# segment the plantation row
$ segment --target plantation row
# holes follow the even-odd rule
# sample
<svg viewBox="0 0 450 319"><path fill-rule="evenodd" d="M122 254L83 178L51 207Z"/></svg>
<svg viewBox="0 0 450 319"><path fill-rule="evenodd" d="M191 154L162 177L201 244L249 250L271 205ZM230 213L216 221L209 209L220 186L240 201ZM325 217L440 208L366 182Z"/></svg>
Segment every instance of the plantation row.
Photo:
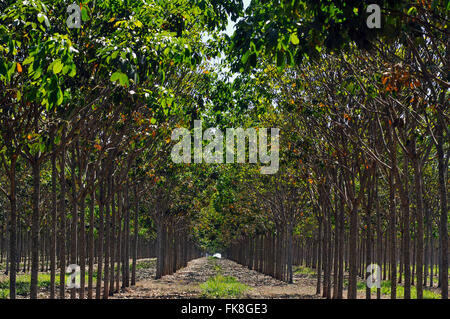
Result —
<svg viewBox="0 0 450 319"><path fill-rule="evenodd" d="M423 298L426 281L440 291L442 299L448 299L448 171L450 155L449 132L449 55L448 16L450 7L447 0L378 1L383 28L368 28L365 1L246 1L218 0L140 1L136 0L88 1L81 6L81 28L67 27L67 1L62 0L0 1L0 208L1 254L8 277L9 297L15 299L17 271L30 271L30 298L38 298L40 270L50 264L50 298L65 298L64 272L69 264L80 264L83 289L70 291L71 297L105 298L135 282L136 259L157 256L156 278L172 273L203 252L228 252L231 259L291 283L296 262L316 268L318 287L325 297L342 298L344 286L348 286L346 298L356 298L361 279L367 277L366 266L376 262L390 280L390 298L397 298L397 286L401 282L404 298ZM202 123L201 129L217 128L193 148L223 150L223 135L227 128L242 128L249 134L263 128L280 129L280 143L262 141L279 168L274 174L261 174L261 163L242 163L227 160L228 164L174 163L171 155L178 140L171 140L175 128L186 128L192 135L196 123ZM235 29L233 36L225 34L229 16Z"/></svg>

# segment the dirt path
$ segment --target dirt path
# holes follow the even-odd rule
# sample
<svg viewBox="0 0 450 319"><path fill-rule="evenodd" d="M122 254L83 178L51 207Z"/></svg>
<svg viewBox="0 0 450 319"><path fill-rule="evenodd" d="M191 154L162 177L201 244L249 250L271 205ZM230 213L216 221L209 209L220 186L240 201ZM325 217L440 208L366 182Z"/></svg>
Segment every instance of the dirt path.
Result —
<svg viewBox="0 0 450 319"><path fill-rule="evenodd" d="M209 278L218 274L214 264L220 265L221 270L221 274L225 276L234 276L238 281L252 287L242 298L301 298L306 299L321 298L315 295L315 280L305 275L295 275L294 280L294 284L287 284L270 277L249 269L227 259L218 259L212 262L206 258L199 258L188 263L187 267L181 269L172 275L169 275L157 280L153 279L154 273L154 269L147 270L147 276L139 274L136 286L131 288L126 292L115 295L114 298L142 299L153 298L161 299L172 298L199 298L201 293L199 285L204 282Z"/></svg>

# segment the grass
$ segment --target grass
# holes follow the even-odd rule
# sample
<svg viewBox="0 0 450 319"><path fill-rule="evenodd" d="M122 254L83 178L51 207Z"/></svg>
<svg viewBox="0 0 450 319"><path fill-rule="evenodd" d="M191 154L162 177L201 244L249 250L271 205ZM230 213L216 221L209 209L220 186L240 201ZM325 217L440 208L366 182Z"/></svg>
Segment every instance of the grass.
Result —
<svg viewBox="0 0 450 319"><path fill-rule="evenodd" d="M218 259L211 256L207 258L208 264L212 265L213 269L216 274L214 277L210 277L205 283L200 284L201 294L203 298L217 299L218 298L228 299L233 298L239 298L242 294L250 289L250 287L244 284L239 282L235 277L222 275L222 266L218 263Z"/></svg>
<svg viewBox="0 0 450 319"><path fill-rule="evenodd" d="M241 283L235 278L231 276L225 276L218 274L215 276L210 278L204 283L200 285L202 297L207 298L239 298L245 292L251 288L246 285Z"/></svg>
<svg viewBox="0 0 450 319"><path fill-rule="evenodd" d="M17 275L16 282L16 294L22 296L27 296L30 292L30 288L31 276L32 275L28 274ZM48 290L51 282L49 273L38 273L38 290ZM4 280L0 280L0 299L5 299L9 298L9 278L5 278ZM60 276L56 273L55 281L58 286ZM95 271L93 275L94 279L94 283L96 282L95 278L97 277ZM65 279L66 281L71 276L66 274ZM86 274L85 278L86 284L88 280L88 277Z"/></svg>
<svg viewBox="0 0 450 319"><path fill-rule="evenodd" d="M391 284L390 280L386 280L381 282L381 294L390 296L391 292ZM423 298L426 299L439 299L441 298L439 294L433 292L426 289L423 289ZM397 285L396 291L397 297L397 299L401 299L404 298L404 287L400 285ZM359 281L357 284L357 289L360 290L364 290L365 292L366 286L366 282L364 281ZM416 300L417 296L416 286L411 286L411 298ZM374 287L370 290L375 293L376 293L377 289L378 288Z"/></svg>
<svg viewBox="0 0 450 319"><path fill-rule="evenodd" d="M295 266L294 269L294 273L297 274L314 275L316 275L317 274L315 270L311 268L304 266Z"/></svg>
<svg viewBox="0 0 450 319"><path fill-rule="evenodd" d="M136 270L140 270L147 269L155 268L156 266L156 259L151 259L153 260L138 261L136 265ZM132 268L132 267L131 263L130 266L130 272ZM117 268L116 266L115 268Z"/></svg>
<svg viewBox="0 0 450 319"><path fill-rule="evenodd" d="M298 274L315 275L317 274L315 270L311 268L303 266L296 266L293 273ZM391 292L391 284L390 280L385 280L381 282L381 294L390 296ZM424 288L423 291L423 299L439 299L441 298L440 294L431 291ZM404 286L397 284L397 298L399 299L404 298ZM366 287L366 281L358 281L357 286L357 290L361 291L365 291ZM416 300L417 296L416 287L411 285L411 298ZM378 288L374 287L370 290L375 294ZM348 280L344 280L344 287L348 287Z"/></svg>
<svg viewBox="0 0 450 319"><path fill-rule="evenodd" d="M28 272L28 274L18 274L16 278L16 294L20 296L27 296L30 292L30 288L31 276ZM50 273L38 273L38 290L49 290L50 286ZM9 299L9 277L4 277L4 280L0 279L0 299ZM137 270L142 269L147 269L154 268L156 264L156 259L151 259L153 260L138 261L136 267ZM57 288L58 286L60 277L58 272L55 277L55 281ZM97 276L97 272L95 270L93 273L93 282L95 286ZM88 275L86 270L85 280L86 284L88 281ZM67 280L70 275L67 274L65 280L67 283ZM132 265L130 263L130 270L132 269ZM114 268L117 270L117 267Z"/></svg>

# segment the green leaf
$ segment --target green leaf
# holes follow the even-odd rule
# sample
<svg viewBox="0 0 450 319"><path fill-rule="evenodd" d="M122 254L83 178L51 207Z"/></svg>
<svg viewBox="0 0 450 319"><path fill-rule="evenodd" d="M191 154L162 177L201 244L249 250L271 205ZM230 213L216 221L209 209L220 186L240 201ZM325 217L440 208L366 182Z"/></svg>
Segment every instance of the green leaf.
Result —
<svg viewBox="0 0 450 319"><path fill-rule="evenodd" d="M251 52L250 51L249 49L242 57L241 60L244 65L247 61L249 57Z"/></svg>
<svg viewBox="0 0 450 319"><path fill-rule="evenodd" d="M45 19L43 14L42 13L38 13L37 18L40 23L42 23Z"/></svg>
<svg viewBox="0 0 450 319"><path fill-rule="evenodd" d="M71 77L74 77L76 74L76 69L75 64L72 64L71 66L71 70L69 74L67 74Z"/></svg>
<svg viewBox="0 0 450 319"><path fill-rule="evenodd" d="M292 33L290 36L290 40L292 44L296 45L300 44L298 43L300 42L296 33Z"/></svg>
<svg viewBox="0 0 450 319"><path fill-rule="evenodd" d="M417 11L417 8L413 6L413 7L410 8L407 12L408 15L416 15Z"/></svg>
<svg viewBox="0 0 450 319"><path fill-rule="evenodd" d="M127 75L123 73L122 72L119 78L120 84L123 86L127 86L128 88L129 84L129 80Z"/></svg>
<svg viewBox="0 0 450 319"><path fill-rule="evenodd" d="M110 78L111 81L114 82L118 80L119 80L121 72L116 72L112 74Z"/></svg>
<svg viewBox="0 0 450 319"><path fill-rule="evenodd" d="M121 72L117 71L118 72L115 72L111 75L110 80L113 82L119 81L120 85L129 87L129 80L127 75Z"/></svg>
<svg viewBox="0 0 450 319"><path fill-rule="evenodd" d="M88 21L89 19L88 11L87 10L86 6L83 6L82 10L81 8L81 12L82 20L84 21Z"/></svg>
<svg viewBox="0 0 450 319"><path fill-rule="evenodd" d="M55 74L57 74L61 72L63 68L63 63L62 65L61 59L58 59L53 62L53 67L52 67L54 75Z"/></svg>
<svg viewBox="0 0 450 319"><path fill-rule="evenodd" d="M43 143L39 143L39 149L41 153L45 153L44 152L46 148L46 145Z"/></svg>
<svg viewBox="0 0 450 319"><path fill-rule="evenodd" d="M34 63L34 56L29 56L23 61L22 65L27 65L32 63L33 61Z"/></svg>
<svg viewBox="0 0 450 319"><path fill-rule="evenodd" d="M58 87L57 96L57 105L61 105L63 101L63 95L62 91L60 87Z"/></svg>
<svg viewBox="0 0 450 319"><path fill-rule="evenodd" d="M41 13L40 12L37 16L37 18L39 22L40 23L45 22L45 25L48 27L50 27L50 24L48 19L47 16Z"/></svg>

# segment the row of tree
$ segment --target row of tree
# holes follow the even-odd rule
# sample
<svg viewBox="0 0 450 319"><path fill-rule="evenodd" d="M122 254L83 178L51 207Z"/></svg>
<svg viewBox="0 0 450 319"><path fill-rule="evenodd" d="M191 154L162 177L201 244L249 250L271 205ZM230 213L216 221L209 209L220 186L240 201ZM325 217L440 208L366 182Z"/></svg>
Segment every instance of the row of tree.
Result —
<svg viewBox="0 0 450 319"><path fill-rule="evenodd" d="M183 184L175 185L168 190L169 180L182 180L182 176L173 168L170 158L170 129L195 115L198 101L208 86L209 76L201 62L216 55L221 39L217 31L224 28L227 17L235 3L213 5L216 1L143 2L139 1L86 1L81 5L81 28L69 28L66 22L68 1L52 1L3 1L0 16L0 218L2 234L1 255L6 257L10 299L16 297L16 276L19 269L31 270L30 298L38 298L40 264L49 263L50 279L50 298L65 298L65 275L68 264L79 264L81 271L81 286L79 298L106 297L135 283L137 257L158 257L157 276L172 273L200 253L189 238L188 201L181 201ZM209 32L211 40L203 41L203 32ZM76 297L77 289L70 289L71 299Z"/></svg>
<svg viewBox="0 0 450 319"><path fill-rule="evenodd" d="M236 200L244 214L249 206L257 210L264 218L254 227L235 236L231 254L235 260L252 267L267 255L281 257L271 258L264 272L291 283L295 252L294 235L305 244L314 240L314 266L318 273L318 293L323 285L323 296L342 298L344 270L348 270L348 298L356 298L358 275L367 278L365 266L376 263L389 271L392 298L396 298L398 282L404 284L404 298L411 298L412 284L416 286L417 298L423 298L423 289L429 275L432 284L434 267L438 265L438 283L443 298L448 298L448 165L450 156L448 123L449 87L448 31L445 26L449 8L445 1L420 2L409 4L400 2L392 7L384 2L384 27L374 39L372 34L360 33L357 41L352 33L336 35L333 27L345 28L336 21L343 16L349 19L345 27L356 26L364 28L360 13L364 4L354 4L354 15L342 9L352 1L333 3L334 9L307 16L313 20L326 18L329 22L322 33L303 33L307 18L300 28L295 25L295 20L282 20L277 14L266 11L271 5L254 0L247 10L248 17L238 24L234 49L243 59L231 62L238 68L253 70L250 77L242 76L241 80L256 98L255 107L246 112L262 127L279 127L282 133L280 171L272 176L260 176L250 167L241 168L242 173L233 173L232 178L241 186L236 188ZM303 11L321 6L307 1L303 8L286 2L276 9L289 17L302 15ZM266 238L277 238L266 250L255 249L262 232ZM261 46L264 32L268 36L265 47ZM332 41L331 36L340 36L341 42Z"/></svg>

